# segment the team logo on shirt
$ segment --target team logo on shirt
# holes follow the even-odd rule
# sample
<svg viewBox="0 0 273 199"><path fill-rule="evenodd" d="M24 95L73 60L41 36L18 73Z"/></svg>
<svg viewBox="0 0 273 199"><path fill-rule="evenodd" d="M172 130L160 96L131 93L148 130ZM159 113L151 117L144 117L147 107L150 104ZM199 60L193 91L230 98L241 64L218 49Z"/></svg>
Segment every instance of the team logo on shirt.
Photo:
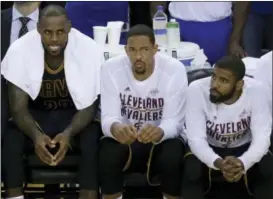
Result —
<svg viewBox="0 0 273 199"><path fill-rule="evenodd" d="M242 118L236 122L218 123L216 122L218 121L213 121L207 120L206 124L207 136L208 136L214 140L221 143L224 147L227 147L234 142L243 138L246 134L250 132L250 124L251 120L250 116L246 116L247 112L245 111L243 115L244 117L240 117ZM240 116L242 116L242 115L241 113Z"/></svg>
<svg viewBox="0 0 273 199"><path fill-rule="evenodd" d="M143 98L131 95L120 93L121 107L121 117L125 117L129 120L135 120L136 122L135 124L136 128L140 129L142 125L143 124L148 121L154 121L161 120L164 103L164 99L162 98L156 98L151 97Z"/></svg>
<svg viewBox="0 0 273 199"><path fill-rule="evenodd" d="M131 91L129 86L125 88L124 91L126 92L130 92Z"/></svg>
<svg viewBox="0 0 273 199"><path fill-rule="evenodd" d="M150 92L151 95L154 96L158 94L159 92L160 91L156 88L157 89L152 89Z"/></svg>

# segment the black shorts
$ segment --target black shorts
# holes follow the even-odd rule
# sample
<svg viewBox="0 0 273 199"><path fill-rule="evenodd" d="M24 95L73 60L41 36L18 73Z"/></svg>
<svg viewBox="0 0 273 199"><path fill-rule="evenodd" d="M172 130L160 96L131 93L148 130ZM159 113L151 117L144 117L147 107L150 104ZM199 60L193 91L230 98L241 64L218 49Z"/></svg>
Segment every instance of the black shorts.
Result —
<svg viewBox="0 0 273 199"><path fill-rule="evenodd" d="M201 165L202 169L201 170L202 180L205 194L210 193L211 189L216 190L221 189L225 186L225 190L234 190L235 186L239 190L244 190L244 192L250 195L253 195L253 191L255 186L256 186L257 176L261 174L261 169L265 171L266 170L273 170L273 157L271 151L270 151L263 157L261 161L250 168L247 172L241 179L238 183L230 183L225 180L223 176L221 171L212 169L208 167L199 160L196 156L192 154L188 146L187 147L187 151L184 157L185 159L185 164L188 164L193 171ZM212 146L210 146L216 154L223 158L227 156L234 156L238 157L248 150L250 144L246 144L240 147L232 148L223 148ZM268 166L272 168L263 168Z"/></svg>

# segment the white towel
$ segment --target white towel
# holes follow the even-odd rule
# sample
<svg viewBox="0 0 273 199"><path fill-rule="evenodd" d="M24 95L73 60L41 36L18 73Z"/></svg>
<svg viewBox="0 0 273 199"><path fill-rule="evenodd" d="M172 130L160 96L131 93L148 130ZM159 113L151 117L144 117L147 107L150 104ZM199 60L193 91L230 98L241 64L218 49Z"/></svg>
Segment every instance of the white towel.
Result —
<svg viewBox="0 0 273 199"><path fill-rule="evenodd" d="M65 50L64 59L64 63L65 75L68 88L75 105L78 110L83 109L93 104L100 92L100 69L104 60L102 51L95 41L76 30L72 28L68 37L68 43ZM39 94L42 82L42 79L44 71L44 50L42 46L40 34L35 30L33 30L12 44L9 49L1 64L1 73L7 80L25 91L34 101Z"/></svg>

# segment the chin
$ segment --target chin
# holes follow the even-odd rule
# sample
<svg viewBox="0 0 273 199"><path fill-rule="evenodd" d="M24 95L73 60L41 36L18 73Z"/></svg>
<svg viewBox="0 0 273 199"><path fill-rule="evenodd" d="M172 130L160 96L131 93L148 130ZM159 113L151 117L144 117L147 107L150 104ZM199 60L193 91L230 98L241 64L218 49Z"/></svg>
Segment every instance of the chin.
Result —
<svg viewBox="0 0 273 199"><path fill-rule="evenodd" d="M143 74L147 71L144 69L138 69L136 68L134 69L135 73L139 74Z"/></svg>
<svg viewBox="0 0 273 199"><path fill-rule="evenodd" d="M219 103L219 98L218 97L214 95L210 95L210 97L209 97L211 102L214 103Z"/></svg>
<svg viewBox="0 0 273 199"><path fill-rule="evenodd" d="M61 51L55 52L50 51L49 54L52 56L56 56L60 55Z"/></svg>

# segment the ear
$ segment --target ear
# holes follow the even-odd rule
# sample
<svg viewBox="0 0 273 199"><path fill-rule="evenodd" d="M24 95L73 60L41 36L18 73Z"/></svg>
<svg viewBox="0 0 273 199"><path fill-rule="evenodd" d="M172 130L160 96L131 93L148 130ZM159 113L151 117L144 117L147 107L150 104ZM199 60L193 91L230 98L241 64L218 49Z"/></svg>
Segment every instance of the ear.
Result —
<svg viewBox="0 0 273 199"><path fill-rule="evenodd" d="M42 32L41 27L39 22L37 22L37 30L40 35L41 35Z"/></svg>
<svg viewBox="0 0 273 199"><path fill-rule="evenodd" d="M68 21L68 33L71 31L72 25L71 21L69 19Z"/></svg>
<svg viewBox="0 0 273 199"><path fill-rule="evenodd" d="M244 84L244 80L239 80L236 85L236 90L239 91L243 89Z"/></svg>
<svg viewBox="0 0 273 199"><path fill-rule="evenodd" d="M153 51L153 55L155 55L158 51L158 44L154 44Z"/></svg>
<svg viewBox="0 0 273 199"><path fill-rule="evenodd" d="M129 55L128 56L129 51L127 45L125 45L124 48L127 55L128 57Z"/></svg>

